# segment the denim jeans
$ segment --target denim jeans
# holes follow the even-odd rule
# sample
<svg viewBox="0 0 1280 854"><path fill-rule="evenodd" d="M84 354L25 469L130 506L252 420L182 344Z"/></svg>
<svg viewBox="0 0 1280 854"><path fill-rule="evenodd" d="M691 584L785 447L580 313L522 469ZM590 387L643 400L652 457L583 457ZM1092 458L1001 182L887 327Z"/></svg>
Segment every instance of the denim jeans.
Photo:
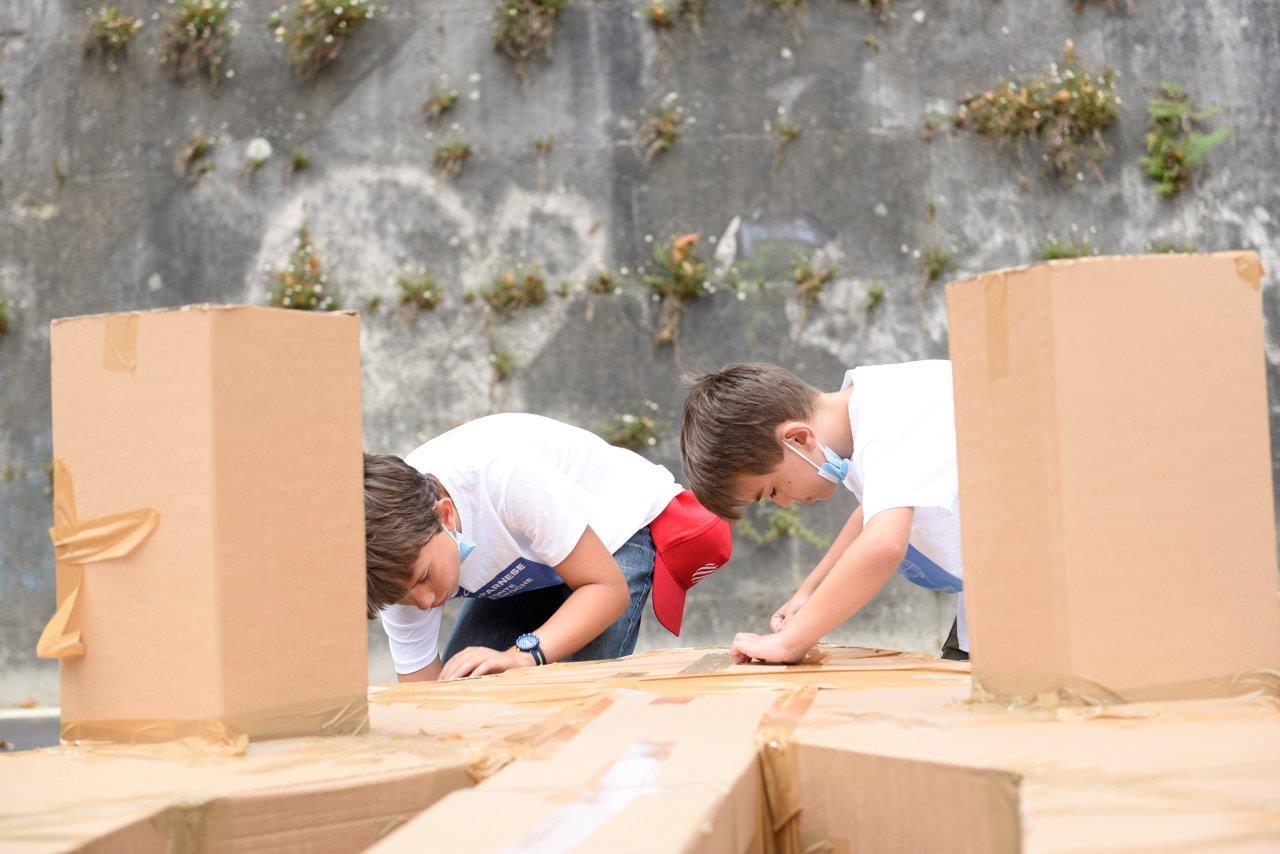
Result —
<svg viewBox="0 0 1280 854"><path fill-rule="evenodd" d="M510 648L520 634L534 631L549 619L569 597L573 590L562 584L497 599L469 599L463 604L454 630L445 650L445 662L466 647L479 646L502 650ZM649 530L646 526L633 535L613 556L621 570L630 592L630 602L624 614L587 645L564 660L580 661L616 658L631 654L635 648L643 611L651 590L656 551Z"/></svg>

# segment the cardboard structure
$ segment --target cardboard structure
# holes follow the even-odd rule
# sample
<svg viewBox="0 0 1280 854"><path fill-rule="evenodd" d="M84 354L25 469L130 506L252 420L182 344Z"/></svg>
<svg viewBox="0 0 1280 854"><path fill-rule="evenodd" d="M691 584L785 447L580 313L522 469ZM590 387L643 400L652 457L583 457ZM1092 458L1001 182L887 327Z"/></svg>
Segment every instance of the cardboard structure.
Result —
<svg viewBox="0 0 1280 854"><path fill-rule="evenodd" d="M53 445L55 471L54 520L58 609L39 642L40 655L59 658L63 737L70 740L153 741L192 736L227 743L246 737L357 733L365 726L366 649L359 332L355 314L321 314L265 308L196 306L187 308L58 320L51 329Z"/></svg>
<svg viewBox="0 0 1280 854"><path fill-rule="evenodd" d="M1048 693L1083 702L1109 702L1248 693L1265 681L1274 685L1280 664L1280 610L1260 288L1262 267L1251 251L1208 254L1086 258L997 271L948 286L968 622L975 681L993 696L1031 698Z"/></svg>
<svg viewBox="0 0 1280 854"><path fill-rule="evenodd" d="M0 851L162 850L457 851L697 851L730 852L872 851L1273 850L1280 844L1280 710L1271 696L1082 707L1020 708L972 702L968 664L869 649L822 647L809 663L790 667L734 666L722 650L670 650L606 662L553 665L461 682L402 685L370 693L370 734L250 743L242 756L212 754L178 744L81 748L68 746L0 756Z"/></svg>

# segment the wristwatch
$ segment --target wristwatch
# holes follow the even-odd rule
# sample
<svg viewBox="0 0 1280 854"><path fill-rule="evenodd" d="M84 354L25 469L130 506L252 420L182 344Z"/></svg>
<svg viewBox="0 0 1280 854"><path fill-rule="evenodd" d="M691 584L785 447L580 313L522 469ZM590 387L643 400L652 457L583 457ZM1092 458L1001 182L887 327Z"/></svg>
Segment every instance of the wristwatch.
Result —
<svg viewBox="0 0 1280 854"><path fill-rule="evenodd" d="M540 640L537 635L530 633L525 633L516 638L515 644L518 650L531 654L533 656L536 665L543 665L547 663L547 659L541 647Z"/></svg>

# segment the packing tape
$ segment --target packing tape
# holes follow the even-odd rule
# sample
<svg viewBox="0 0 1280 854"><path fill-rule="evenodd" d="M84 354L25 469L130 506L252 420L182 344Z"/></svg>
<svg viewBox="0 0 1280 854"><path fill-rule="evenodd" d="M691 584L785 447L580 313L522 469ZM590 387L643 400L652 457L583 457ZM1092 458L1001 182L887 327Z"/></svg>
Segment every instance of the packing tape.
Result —
<svg viewBox="0 0 1280 854"><path fill-rule="evenodd" d="M763 718L755 734L764 789L764 814L769 823L763 838L767 851L779 854L800 854L799 818L802 805L802 796L790 744L797 723L810 708L817 694L818 686L808 685L783 693Z"/></svg>
<svg viewBox="0 0 1280 854"><path fill-rule="evenodd" d="M557 808L548 819L522 838L503 849L507 852L525 854L555 854L576 848L642 794L656 790L653 786L673 748L673 743L642 740L634 743L591 782L573 794L570 800Z"/></svg>
<svg viewBox="0 0 1280 854"><path fill-rule="evenodd" d="M44 628L37 643L37 657L58 658L82 656L86 653L80 631L71 629L70 624L83 580L85 564L125 557L141 544L159 523L159 513L153 509L146 508L80 521L77 516L72 478L66 462L56 458L53 471L54 487L53 512L54 524L49 530L55 553L57 575L63 589L70 587Z"/></svg>
<svg viewBox="0 0 1280 854"><path fill-rule="evenodd" d="M62 741L92 747L100 744L121 745L143 745L169 742L178 753L214 753L238 755L244 752L250 738L272 738L315 735L328 736L355 735L368 731L367 695L363 694L317 700L209 719L169 719L63 720L61 732Z"/></svg>
<svg viewBox="0 0 1280 854"><path fill-rule="evenodd" d="M1264 270L1258 255L1252 252L1234 253L1234 262L1238 274L1249 289L1256 293L1260 292L1261 286L1261 280Z"/></svg>
<svg viewBox="0 0 1280 854"><path fill-rule="evenodd" d="M103 355L103 366L105 370L121 373L133 373L137 366L137 338L138 314L113 314L105 316L105 329Z"/></svg>
<svg viewBox="0 0 1280 854"><path fill-rule="evenodd" d="M974 674L971 701L977 703L998 703L1014 708L1055 709L1062 706L1102 706L1133 703L1204 698L1236 698L1242 701L1252 701L1260 697L1280 697L1280 670L1259 669L1240 673L1174 683L1120 690L1112 689L1095 681L1080 677L1029 671L1002 670L997 677L1004 682L1038 683L1053 686L1043 690L1023 693L992 688L979 671Z"/></svg>
<svg viewBox="0 0 1280 854"><path fill-rule="evenodd" d="M987 371L989 382L1007 377L1008 365L1008 331L1006 309L1006 279L1001 273L987 273L978 278L984 292L986 313Z"/></svg>
<svg viewBox="0 0 1280 854"><path fill-rule="evenodd" d="M478 783L488 778L515 759L546 758L571 739L613 703L613 697L602 697L576 703L525 729L507 736L495 743L483 746L481 757L468 768L469 775Z"/></svg>

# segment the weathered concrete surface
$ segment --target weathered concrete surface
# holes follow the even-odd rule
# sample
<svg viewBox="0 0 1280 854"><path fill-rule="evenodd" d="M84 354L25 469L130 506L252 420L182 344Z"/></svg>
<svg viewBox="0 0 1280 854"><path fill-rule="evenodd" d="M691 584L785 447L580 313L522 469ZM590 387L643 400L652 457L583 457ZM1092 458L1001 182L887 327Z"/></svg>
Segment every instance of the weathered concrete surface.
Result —
<svg viewBox="0 0 1280 854"><path fill-rule="evenodd" d="M560 18L553 61L534 61L527 89L490 45L488 5L481 0L391 0L391 12L354 37L336 66L311 89L296 82L261 24L275 0L252 0L235 14L243 24L220 98L169 83L149 52L160 27L150 18L125 69L113 76L81 58L82 1L7 0L0 16L0 293L19 301L12 332L0 338L0 468L13 470L0 484L0 703L55 698L55 668L32 658L35 636L53 604L46 460L50 457L47 324L56 316L197 302L262 301L266 267L283 263L294 228L305 218L350 307L380 293L388 299L364 324L366 446L399 453L455 423L495 410L529 409L592 428L647 399L660 403L665 429L651 457L676 469L680 376L745 358L780 361L827 388L851 365L946 355L945 309L938 285L921 291L915 250L936 240L957 247L957 274L1029 261L1048 231L1065 238L1080 228L1102 252L1140 251L1153 239L1259 249L1269 270L1280 268L1276 246L1280 8L1268 0L1135 3L1129 15L1095 3L1079 15L1068 0L898 2L896 19L880 27L855 3L815 0L793 25L748 3L711 0L700 38L684 31L659 41L627 0L574 4ZM1120 68L1124 111L1101 184L1091 179L1063 188L1009 152L945 131L927 145L918 132L924 113L1011 70L1036 70L1059 56L1064 39L1073 38L1085 63ZM776 284L739 300L726 288L688 310L678 353L650 349L655 308L637 287L617 298L587 295L581 280L599 266L636 268L659 240L683 231L721 237L736 216L736 264ZM1145 92L1165 77L1181 81L1237 129L1193 193L1161 202L1139 172ZM761 548L741 543L734 566L695 589L681 643L724 643L735 630L761 626L818 557L810 545L792 541ZM553 287L567 277L572 294L498 325L497 335L517 358L516 375L503 385L492 382L480 308L459 299L501 264L540 261ZM955 604L896 580L838 635L847 641L936 650ZM695 119L675 147L644 170L630 144L639 111L671 91ZM401 263L427 263L449 290L443 307L410 323L391 308L392 277ZM843 270L804 324L788 280L791 257L818 248ZM443 182L431 174L431 148L455 121L477 149L461 177ZM192 188L173 175L173 155L196 131L216 135L215 170ZM463 96L440 128L425 124L418 108L444 74ZM1279 304L1274 271L1265 282L1271 399L1280 380ZM775 139L762 125L781 108L806 130L774 170ZM853 507L847 497L804 512L810 526L831 535ZM243 146L259 134L272 140L278 154L252 178L244 173ZM312 157L312 169L287 179L287 151L297 143ZM372 626L373 678L389 678L384 645ZM873 280L886 282L886 301L870 315L863 308ZM677 643L650 620L641 645ZM539 159L531 141L549 134L552 153ZM125 12L149 12L160 4L121 0Z"/></svg>

